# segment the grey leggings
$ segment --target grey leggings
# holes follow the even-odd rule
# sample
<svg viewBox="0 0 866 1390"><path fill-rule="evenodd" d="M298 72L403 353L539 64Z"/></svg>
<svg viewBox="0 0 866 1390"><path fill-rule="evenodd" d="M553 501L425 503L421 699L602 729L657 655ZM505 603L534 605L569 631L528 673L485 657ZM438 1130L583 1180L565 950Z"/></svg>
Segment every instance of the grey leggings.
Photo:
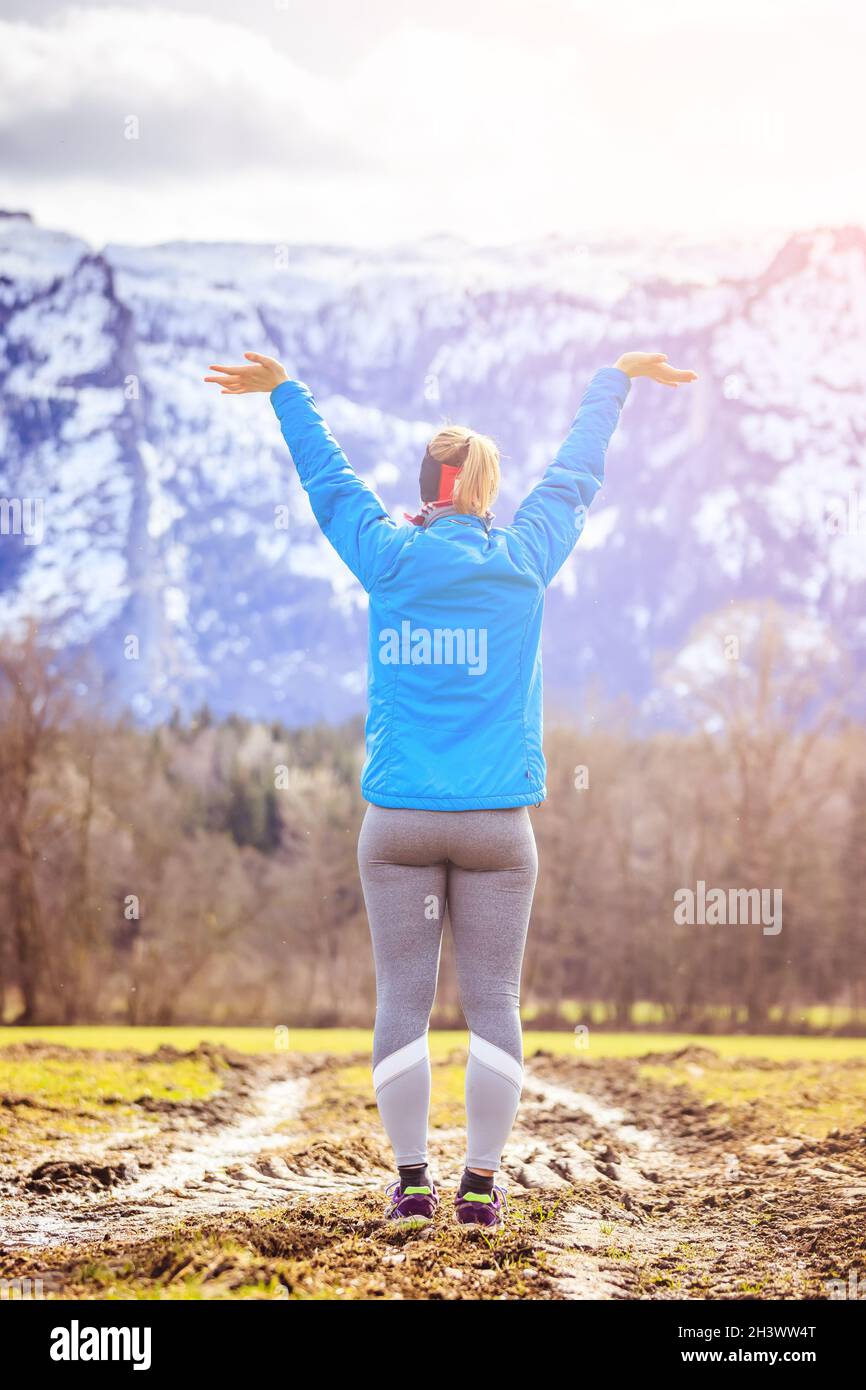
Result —
<svg viewBox="0 0 866 1390"><path fill-rule="evenodd" d="M467 1166L496 1170L517 1111L523 1076L522 1038L519 1011L519 981L537 869L534 834L526 808L445 812L368 807L359 840L358 857L375 958L377 997L372 1076L379 1110L399 1165L421 1164L427 1160L427 1131L431 1076L426 1033L436 991L444 912L447 904L453 937L461 1004L471 1034L466 1078Z"/></svg>

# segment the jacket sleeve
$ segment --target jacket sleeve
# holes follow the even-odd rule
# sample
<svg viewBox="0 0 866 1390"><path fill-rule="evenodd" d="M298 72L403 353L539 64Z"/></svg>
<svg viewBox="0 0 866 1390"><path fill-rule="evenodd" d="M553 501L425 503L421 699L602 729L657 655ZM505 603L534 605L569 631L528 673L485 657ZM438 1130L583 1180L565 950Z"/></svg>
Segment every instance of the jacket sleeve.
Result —
<svg viewBox="0 0 866 1390"><path fill-rule="evenodd" d="M519 537L532 563L547 587L569 555L583 530L587 509L603 481L605 452L630 388L630 378L618 368L608 367L595 373L585 393L569 433L541 480L520 506L509 530Z"/></svg>
<svg viewBox="0 0 866 1390"><path fill-rule="evenodd" d="M271 400L302 485L307 493L317 522L329 542L368 591L386 572L403 544L402 535L379 498L357 475L319 412L309 388L301 382L288 379L271 392Z"/></svg>

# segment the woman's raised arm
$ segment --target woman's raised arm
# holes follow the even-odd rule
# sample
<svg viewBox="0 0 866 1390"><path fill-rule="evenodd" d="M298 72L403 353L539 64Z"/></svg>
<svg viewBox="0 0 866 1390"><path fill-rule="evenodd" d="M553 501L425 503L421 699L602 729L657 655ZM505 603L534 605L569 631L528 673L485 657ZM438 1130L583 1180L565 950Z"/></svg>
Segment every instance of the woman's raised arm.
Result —
<svg viewBox="0 0 866 1390"><path fill-rule="evenodd" d="M397 528L380 499L355 472L320 413L308 386L291 378L277 359L249 352L244 365L212 365L204 380L221 386L223 394L237 395L255 392L269 392L284 437L319 526L333 547L368 591L387 572L406 538L405 528Z"/></svg>
<svg viewBox="0 0 866 1390"><path fill-rule="evenodd" d="M602 368L594 375L586 391L568 435L544 475L519 507L509 530L520 539L531 562L545 585L549 584L567 558L583 530L588 508L603 481L605 453L634 377L645 376L661 384L673 387L696 380L696 372L671 367L663 353L630 352L622 355L613 367Z"/></svg>

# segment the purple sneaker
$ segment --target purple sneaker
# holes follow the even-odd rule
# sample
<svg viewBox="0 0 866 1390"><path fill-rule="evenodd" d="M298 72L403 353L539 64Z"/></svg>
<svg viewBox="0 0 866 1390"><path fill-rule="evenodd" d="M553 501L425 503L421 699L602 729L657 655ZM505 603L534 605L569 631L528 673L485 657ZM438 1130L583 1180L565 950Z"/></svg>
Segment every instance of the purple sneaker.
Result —
<svg viewBox="0 0 866 1390"><path fill-rule="evenodd" d="M483 1194L468 1192L455 1198L455 1213L459 1224L480 1226L493 1231L500 1229L503 1224L504 1215L507 1209L507 1202L505 1192L502 1188L494 1186L492 1194Z"/></svg>
<svg viewBox="0 0 866 1390"><path fill-rule="evenodd" d="M439 1197L435 1186L408 1186L401 1194L399 1180L390 1185L386 1190L386 1195L390 1196L390 1204L385 1214L387 1220L395 1222L399 1229L413 1229L425 1226L431 1221L439 1205Z"/></svg>

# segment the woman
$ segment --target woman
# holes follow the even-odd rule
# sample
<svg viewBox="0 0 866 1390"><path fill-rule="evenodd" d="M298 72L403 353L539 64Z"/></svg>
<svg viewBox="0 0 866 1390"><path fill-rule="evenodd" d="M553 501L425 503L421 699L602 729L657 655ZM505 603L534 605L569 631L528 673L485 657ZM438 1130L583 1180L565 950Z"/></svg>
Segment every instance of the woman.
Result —
<svg viewBox="0 0 866 1390"><path fill-rule="evenodd" d="M544 593L581 534L587 508L602 483L605 451L634 377L643 376L672 387L695 380L695 373L670 367L664 355L630 351L594 375L563 447L507 527L493 527L490 509L500 486L499 452L491 439L459 425L440 429L429 442L420 473L422 508L400 527L354 471L319 413L309 390L272 358L247 352L245 365L210 367L224 394L268 391L304 488L323 533L369 593L368 711L362 791L369 804L359 838L359 863L374 952L377 986L373 1078L380 1115L394 1150L399 1177L390 1189L389 1217L406 1226L431 1220L440 1200L427 1168L427 1128L431 1075L426 1034L436 989L444 908L449 908L462 1008L471 1034L466 1078L467 1156L455 1203L458 1222L495 1228L503 1221L503 1191L493 1181L518 1108L523 1074L518 982L538 866L528 807L545 800L540 644Z"/></svg>

